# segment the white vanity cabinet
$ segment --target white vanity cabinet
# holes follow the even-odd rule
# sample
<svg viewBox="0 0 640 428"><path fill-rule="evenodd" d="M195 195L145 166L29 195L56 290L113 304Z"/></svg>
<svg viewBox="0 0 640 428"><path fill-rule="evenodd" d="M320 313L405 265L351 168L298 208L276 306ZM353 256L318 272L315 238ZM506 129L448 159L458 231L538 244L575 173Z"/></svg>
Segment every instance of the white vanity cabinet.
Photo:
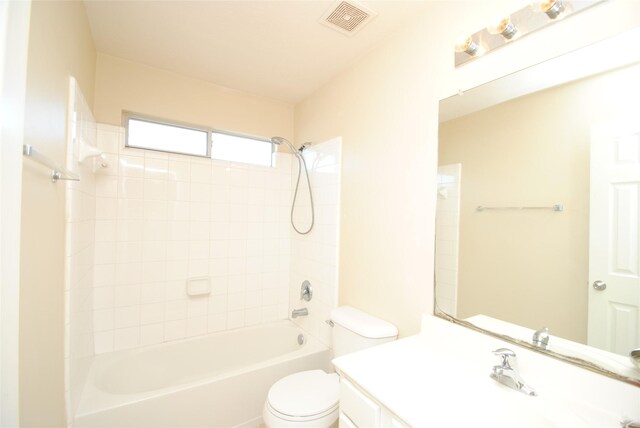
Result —
<svg viewBox="0 0 640 428"><path fill-rule="evenodd" d="M379 403L373 399L369 395L343 376L340 377L340 399L339 406L340 410L339 423L339 428L373 428L382 427L394 428L409 427L393 415Z"/></svg>

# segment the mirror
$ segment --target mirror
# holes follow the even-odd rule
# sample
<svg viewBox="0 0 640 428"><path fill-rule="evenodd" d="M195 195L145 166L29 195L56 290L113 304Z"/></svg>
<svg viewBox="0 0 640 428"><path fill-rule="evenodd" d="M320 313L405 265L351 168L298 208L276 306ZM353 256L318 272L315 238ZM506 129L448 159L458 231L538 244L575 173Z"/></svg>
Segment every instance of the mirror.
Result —
<svg viewBox="0 0 640 428"><path fill-rule="evenodd" d="M548 327L550 339L546 352L640 385L640 373L628 355L640 343L640 56L626 44L640 42L640 31L635 31L570 53L442 101L440 107L438 190L436 241L436 314L533 346L533 332Z"/></svg>

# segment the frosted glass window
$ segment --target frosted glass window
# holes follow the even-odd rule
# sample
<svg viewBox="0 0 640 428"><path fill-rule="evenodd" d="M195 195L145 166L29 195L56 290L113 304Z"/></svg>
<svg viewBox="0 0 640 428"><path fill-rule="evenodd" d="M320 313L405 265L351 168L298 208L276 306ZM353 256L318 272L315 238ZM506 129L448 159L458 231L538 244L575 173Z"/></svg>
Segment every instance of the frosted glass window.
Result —
<svg viewBox="0 0 640 428"><path fill-rule="evenodd" d="M166 124L132 118L128 118L127 123L127 141L126 145L129 147L155 150L201 156L207 156L208 140L208 131L184 127L177 125Z"/></svg>
<svg viewBox="0 0 640 428"><path fill-rule="evenodd" d="M212 140L211 157L215 159L266 166L272 166L272 144L270 141L222 133L213 131L212 134Z"/></svg>

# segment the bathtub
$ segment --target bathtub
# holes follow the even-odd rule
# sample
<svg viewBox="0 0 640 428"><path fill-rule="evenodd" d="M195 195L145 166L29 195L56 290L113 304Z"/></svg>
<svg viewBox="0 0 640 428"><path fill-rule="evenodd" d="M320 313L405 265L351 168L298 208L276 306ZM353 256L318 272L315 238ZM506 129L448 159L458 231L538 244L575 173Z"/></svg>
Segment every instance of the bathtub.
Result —
<svg viewBox="0 0 640 428"><path fill-rule="evenodd" d="M281 377L299 371L317 368L332 371L329 349L289 321L283 321L157 345L95 356L74 420L76 428L93 427L253 427L260 423L263 404L270 386ZM305 342L300 346L297 338L302 333Z"/></svg>

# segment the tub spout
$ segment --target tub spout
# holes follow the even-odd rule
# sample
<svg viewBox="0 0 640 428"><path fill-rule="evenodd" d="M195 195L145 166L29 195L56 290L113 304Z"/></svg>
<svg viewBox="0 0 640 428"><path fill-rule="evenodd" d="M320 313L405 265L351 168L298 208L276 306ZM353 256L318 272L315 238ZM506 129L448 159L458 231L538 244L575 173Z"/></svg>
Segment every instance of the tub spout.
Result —
<svg viewBox="0 0 640 428"><path fill-rule="evenodd" d="M293 310L291 315L294 319L300 316L307 316L308 314L308 309L306 308L303 308L299 309L295 309Z"/></svg>

